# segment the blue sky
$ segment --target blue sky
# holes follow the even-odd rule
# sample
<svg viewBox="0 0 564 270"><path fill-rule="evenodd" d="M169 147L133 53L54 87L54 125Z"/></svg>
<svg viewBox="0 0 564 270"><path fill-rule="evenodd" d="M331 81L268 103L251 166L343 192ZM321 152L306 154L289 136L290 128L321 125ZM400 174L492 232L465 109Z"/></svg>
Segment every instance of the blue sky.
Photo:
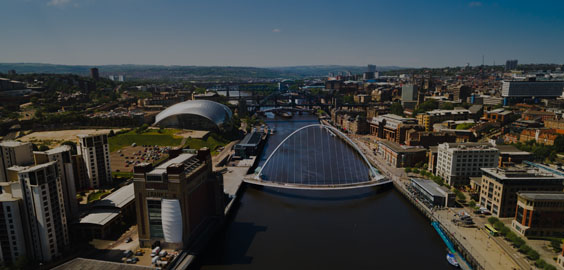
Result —
<svg viewBox="0 0 564 270"><path fill-rule="evenodd" d="M407 0L386 1L374 0L196 0L2 0L0 11L0 62L32 62L87 65L120 64L204 65L261 66L319 65L332 64L359 65L371 64L423 67L461 66L467 64L479 65L484 54L486 64L503 63L508 59L518 58L521 63L564 63L564 1L525 1L515 0L483 1L447 0L435 1Z"/></svg>

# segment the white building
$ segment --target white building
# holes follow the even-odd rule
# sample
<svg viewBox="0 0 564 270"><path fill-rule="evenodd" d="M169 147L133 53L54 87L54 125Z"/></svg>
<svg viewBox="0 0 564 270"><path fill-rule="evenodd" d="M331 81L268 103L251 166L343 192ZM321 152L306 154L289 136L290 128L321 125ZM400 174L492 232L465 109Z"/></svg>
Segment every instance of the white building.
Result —
<svg viewBox="0 0 564 270"><path fill-rule="evenodd" d="M65 210L67 218L69 222L78 217L78 204L76 198L76 191L73 167L71 156L71 147L67 145L64 145L59 147L42 152L36 151L34 153L36 164L41 164L53 161L56 161L57 170L60 177L63 190L63 196L65 203Z"/></svg>
<svg viewBox="0 0 564 270"><path fill-rule="evenodd" d="M481 168L490 168L497 167L499 154L499 150L487 143L443 143L438 146L437 161L437 175L443 178L448 185L454 186L469 185L469 177L481 176L482 173Z"/></svg>
<svg viewBox="0 0 564 270"><path fill-rule="evenodd" d="M110 157L108 139L106 134L99 134L95 135L79 135L79 143L78 152L82 155L87 170L87 174L90 182L89 184L90 188L98 188L107 184L111 183L112 180L110 164Z"/></svg>
<svg viewBox="0 0 564 270"><path fill-rule="evenodd" d="M24 227L29 236L28 251L29 257L41 262L48 262L59 256L61 256L64 250L69 244L69 235L63 195L63 190L60 178L58 172L56 162L52 161L44 164L27 167L16 166L9 169L17 172L20 186L12 191L13 196L22 198L25 206L26 216L27 222L24 222Z"/></svg>
<svg viewBox="0 0 564 270"><path fill-rule="evenodd" d="M0 255L0 264L5 265L15 262L19 256L26 256L26 243L24 235L24 228L22 220L22 213L20 208L23 204L21 198L14 197L9 193L3 190L0 196L0 226L3 230L0 230Z"/></svg>
<svg viewBox="0 0 564 270"><path fill-rule="evenodd" d="M0 144L0 182L8 182L8 168L17 165L23 166L24 165L32 165L34 161L32 145L31 143L26 143L15 141L2 141Z"/></svg>

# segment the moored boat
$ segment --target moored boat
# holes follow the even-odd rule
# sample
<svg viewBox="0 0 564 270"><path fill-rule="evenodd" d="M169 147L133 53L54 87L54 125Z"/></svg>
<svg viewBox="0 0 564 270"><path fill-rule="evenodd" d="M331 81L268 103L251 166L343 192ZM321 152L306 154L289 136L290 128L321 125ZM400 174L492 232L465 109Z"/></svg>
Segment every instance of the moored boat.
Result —
<svg viewBox="0 0 564 270"><path fill-rule="evenodd" d="M459 264L456 259L454 255L455 254L449 253L448 253L446 257L446 258L449 263L450 264L455 267L459 267Z"/></svg>

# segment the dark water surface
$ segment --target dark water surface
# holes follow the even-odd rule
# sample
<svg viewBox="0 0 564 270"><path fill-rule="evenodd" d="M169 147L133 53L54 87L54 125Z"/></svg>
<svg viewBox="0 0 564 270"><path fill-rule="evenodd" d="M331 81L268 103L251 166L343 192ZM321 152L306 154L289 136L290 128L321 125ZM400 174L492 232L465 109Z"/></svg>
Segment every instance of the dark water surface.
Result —
<svg viewBox="0 0 564 270"><path fill-rule="evenodd" d="M199 269L411 269L451 269L445 258L446 254L445 245L426 219L396 191L392 189L368 188L349 190L323 191L290 190L274 188L262 188L247 186L235 215L227 226L224 233L214 241L199 260ZM299 116L290 121L271 121L266 124L276 127L277 133L269 139L262 159L263 164L269 154L288 134L302 126L315 123L315 118L307 116Z"/></svg>

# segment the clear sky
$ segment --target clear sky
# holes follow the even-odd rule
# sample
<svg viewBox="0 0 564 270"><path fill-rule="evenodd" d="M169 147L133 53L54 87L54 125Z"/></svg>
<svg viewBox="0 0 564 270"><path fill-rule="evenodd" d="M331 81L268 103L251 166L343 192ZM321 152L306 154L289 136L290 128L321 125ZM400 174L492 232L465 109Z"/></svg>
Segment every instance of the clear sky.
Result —
<svg viewBox="0 0 564 270"><path fill-rule="evenodd" d="M431 67L480 65L484 54L486 64L503 63L508 59L518 58L521 63L564 63L564 0L535 1L509 0L487 1L445 0L430 1L416 0L212 0L0 0L0 62L33 62L82 65L127 64L266 66L316 65L336 64L341 65L392 65L412 67Z"/></svg>

